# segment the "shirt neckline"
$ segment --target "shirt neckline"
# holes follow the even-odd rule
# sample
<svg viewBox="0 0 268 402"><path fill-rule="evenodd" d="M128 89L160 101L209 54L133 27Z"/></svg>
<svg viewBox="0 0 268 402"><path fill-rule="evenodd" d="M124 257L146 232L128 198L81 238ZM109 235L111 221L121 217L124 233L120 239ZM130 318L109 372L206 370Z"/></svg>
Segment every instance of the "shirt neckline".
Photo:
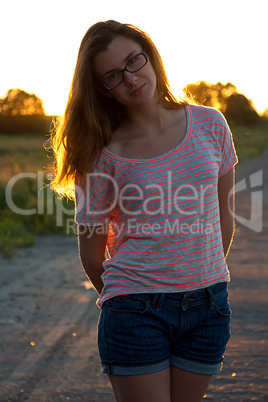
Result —
<svg viewBox="0 0 268 402"><path fill-rule="evenodd" d="M165 153L151 158L141 159L122 157L115 154L109 150L105 147L103 148L103 152L107 155L114 158L122 161L131 162L135 162L137 163L155 161L164 158L176 152L185 146L190 136L192 127L192 117L190 107L190 105L186 104L185 111L186 109L186 117L187 121L186 126L186 131L184 136L181 142L176 146L170 150L166 152Z"/></svg>

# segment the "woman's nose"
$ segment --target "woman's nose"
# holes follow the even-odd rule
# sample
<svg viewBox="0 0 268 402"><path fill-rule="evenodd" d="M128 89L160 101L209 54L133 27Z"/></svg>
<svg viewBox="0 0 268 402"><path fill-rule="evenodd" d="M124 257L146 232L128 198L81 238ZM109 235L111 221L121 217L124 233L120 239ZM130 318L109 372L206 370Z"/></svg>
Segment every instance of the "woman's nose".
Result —
<svg viewBox="0 0 268 402"><path fill-rule="evenodd" d="M125 83L129 85L133 84L137 81L137 77L135 73L131 73L127 71L124 71L124 79Z"/></svg>

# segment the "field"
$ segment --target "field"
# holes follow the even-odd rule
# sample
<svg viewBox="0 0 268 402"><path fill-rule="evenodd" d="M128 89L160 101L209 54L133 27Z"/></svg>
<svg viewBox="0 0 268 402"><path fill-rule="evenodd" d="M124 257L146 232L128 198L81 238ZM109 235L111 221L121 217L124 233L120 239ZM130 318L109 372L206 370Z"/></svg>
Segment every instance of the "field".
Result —
<svg viewBox="0 0 268 402"><path fill-rule="evenodd" d="M49 188L49 175L48 170L52 163L52 154L46 151L44 145L48 138L44 136L24 135L10 135L0 134L0 222L0 251L7 257L11 257L15 248L19 246L29 246L35 243L35 236L39 234L62 233L66 233L66 220L71 218L71 213L73 216L73 202L57 199ZM57 220L61 223L57 226Z"/></svg>
<svg viewBox="0 0 268 402"><path fill-rule="evenodd" d="M73 221L74 203L69 201L57 199L52 193L49 187L49 178L48 169L53 159L52 154L45 150L44 143L48 140L48 136L42 135L26 134L14 135L0 134L0 236L0 252L7 257L12 257L15 247L22 246L31 246L35 241L35 236L39 234L61 233L72 234L75 229ZM268 121L264 120L258 126L252 127L233 126L232 130L237 153L240 161L246 158L253 158L259 156L268 146Z"/></svg>
<svg viewBox="0 0 268 402"><path fill-rule="evenodd" d="M268 120L264 120L260 124L252 127L236 126L231 127L235 144L236 150L240 161L247 157L252 158L259 156L266 149L268 149Z"/></svg>

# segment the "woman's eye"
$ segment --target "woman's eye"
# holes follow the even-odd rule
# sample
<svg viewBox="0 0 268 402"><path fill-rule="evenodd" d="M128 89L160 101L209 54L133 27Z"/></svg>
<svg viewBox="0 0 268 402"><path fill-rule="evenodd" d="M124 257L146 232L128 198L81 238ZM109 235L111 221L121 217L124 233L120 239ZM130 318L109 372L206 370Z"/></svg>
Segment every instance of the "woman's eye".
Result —
<svg viewBox="0 0 268 402"><path fill-rule="evenodd" d="M118 76L118 72L115 72L111 74L110 77L112 79L116 78Z"/></svg>
<svg viewBox="0 0 268 402"><path fill-rule="evenodd" d="M115 72L113 73L107 77L108 82L109 81L113 81L116 80L118 76L118 72Z"/></svg>
<svg viewBox="0 0 268 402"><path fill-rule="evenodd" d="M128 63L128 65L131 65L136 63L137 59L137 57L135 57L131 59Z"/></svg>

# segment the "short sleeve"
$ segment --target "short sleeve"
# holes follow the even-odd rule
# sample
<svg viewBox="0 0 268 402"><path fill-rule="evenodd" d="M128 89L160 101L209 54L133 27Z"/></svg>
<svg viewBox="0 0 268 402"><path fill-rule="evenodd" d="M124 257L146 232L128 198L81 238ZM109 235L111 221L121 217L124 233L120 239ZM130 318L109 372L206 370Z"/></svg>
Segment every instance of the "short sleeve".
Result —
<svg viewBox="0 0 268 402"><path fill-rule="evenodd" d="M219 172L219 176L223 176L226 173L237 163L238 163L238 159L235 148L232 134L228 125L225 119L224 118L223 133L223 134L221 138L221 166Z"/></svg>
<svg viewBox="0 0 268 402"><path fill-rule="evenodd" d="M115 181L110 174L96 170L88 174L81 179L77 179L75 185L75 221L79 224L94 226L106 224L110 222L113 210L116 202L117 186Z"/></svg>

